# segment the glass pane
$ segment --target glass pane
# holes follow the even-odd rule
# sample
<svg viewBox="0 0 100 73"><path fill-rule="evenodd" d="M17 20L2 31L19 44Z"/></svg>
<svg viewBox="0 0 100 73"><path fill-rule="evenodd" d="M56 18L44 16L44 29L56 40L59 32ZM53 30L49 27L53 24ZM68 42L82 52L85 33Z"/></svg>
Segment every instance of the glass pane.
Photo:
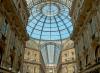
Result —
<svg viewBox="0 0 100 73"><path fill-rule="evenodd" d="M30 17L29 17L29 22L27 27L27 31L28 33L31 34L31 32L33 32L32 35L30 35L30 37L36 38L36 39L39 38L40 40L60 40L60 39L64 39L70 37L69 33L72 33L73 30L73 27L72 24L70 20L71 20L71 17L69 16L69 8L68 8L69 6L68 7L65 5L64 4L53 3L51 2L51 4L48 3L49 4L41 3L37 5L34 5L34 3L33 3L34 6L30 9ZM60 0L61 2L70 2L65 0ZM42 2L40 0L38 1L38 0L37 1L35 0L36 2ZM39 37L36 36L32 36L38 34ZM41 38L39 38L41 36ZM32 3L31 4L32 4ZM30 27L29 26L30 26ZM34 29L35 29L35 30ZM33 30L34 30L34 31ZM36 38L37 37L37 38Z"/></svg>

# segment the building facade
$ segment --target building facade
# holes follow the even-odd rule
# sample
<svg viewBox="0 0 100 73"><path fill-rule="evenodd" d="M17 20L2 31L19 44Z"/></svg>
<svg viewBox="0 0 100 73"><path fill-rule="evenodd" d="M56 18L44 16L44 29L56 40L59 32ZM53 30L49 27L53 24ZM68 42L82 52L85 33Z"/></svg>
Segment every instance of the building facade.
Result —
<svg viewBox="0 0 100 73"><path fill-rule="evenodd" d="M22 73L22 66L23 66L22 64L24 56L23 54L24 52L25 45L25 41L28 40L28 36L25 29L26 29L27 21L29 16L29 12L27 10L27 5L25 0L9 0L11 1L5 0L0 0L0 73L7 73L16 72L14 73L20 72Z"/></svg>
<svg viewBox="0 0 100 73"><path fill-rule="evenodd" d="M24 65L23 70L24 72L22 73L45 73L45 65L43 60L42 55L39 49L38 48L37 44L33 41L28 41L26 45L24 57Z"/></svg>
<svg viewBox="0 0 100 73"><path fill-rule="evenodd" d="M62 68L61 73L78 73L76 72L76 68L75 55L75 49L73 48L68 49L62 50L61 54L62 60Z"/></svg>
<svg viewBox="0 0 100 73"><path fill-rule="evenodd" d="M45 71L47 72L45 73L57 73L57 65L55 64L47 64L46 67Z"/></svg>
<svg viewBox="0 0 100 73"><path fill-rule="evenodd" d="M60 54L59 61L57 68L57 73L77 73L76 63L76 59L75 48L72 47L73 44L72 41L68 41L70 42L65 43L62 49Z"/></svg>
<svg viewBox="0 0 100 73"><path fill-rule="evenodd" d="M73 39L75 43L76 55L77 63L78 73L100 73L100 1L98 0L74 0L73 3L71 11L71 14L74 26L74 31L72 36L72 40Z"/></svg>

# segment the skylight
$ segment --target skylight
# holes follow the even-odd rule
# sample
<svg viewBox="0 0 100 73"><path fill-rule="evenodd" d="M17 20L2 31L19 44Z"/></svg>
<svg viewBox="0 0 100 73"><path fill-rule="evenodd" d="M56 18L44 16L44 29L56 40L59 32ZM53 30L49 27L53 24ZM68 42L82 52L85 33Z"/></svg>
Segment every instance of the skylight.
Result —
<svg viewBox="0 0 100 73"><path fill-rule="evenodd" d="M37 2L33 1L35 2L30 3L32 1L30 0L30 2L28 0L29 5L30 13L31 14L29 18L27 29L27 31L30 37L34 39L41 40L55 40L53 41L58 40L62 40L70 37L71 34L73 30L73 25L72 27L71 19L69 15L69 9L68 7L70 6L66 6L63 2L66 0L62 0L61 2L50 1L50 2L47 0L48 1L43 1L43 2L40 0Z"/></svg>

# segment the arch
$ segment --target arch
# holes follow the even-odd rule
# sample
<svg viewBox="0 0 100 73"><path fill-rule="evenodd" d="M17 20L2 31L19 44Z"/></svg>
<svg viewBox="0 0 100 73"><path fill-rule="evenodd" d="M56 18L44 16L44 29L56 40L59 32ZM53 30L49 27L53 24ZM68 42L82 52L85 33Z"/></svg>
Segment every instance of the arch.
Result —
<svg viewBox="0 0 100 73"><path fill-rule="evenodd" d="M100 62L100 45L98 45L95 50L95 54L96 62Z"/></svg>

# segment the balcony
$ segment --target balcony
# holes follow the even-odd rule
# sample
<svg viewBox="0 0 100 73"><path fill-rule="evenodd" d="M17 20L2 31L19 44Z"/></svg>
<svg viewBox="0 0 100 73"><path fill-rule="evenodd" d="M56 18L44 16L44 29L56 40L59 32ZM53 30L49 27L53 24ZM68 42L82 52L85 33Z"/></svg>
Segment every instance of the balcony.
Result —
<svg viewBox="0 0 100 73"><path fill-rule="evenodd" d="M13 71L4 67L0 67L0 73L15 73L15 71Z"/></svg>

